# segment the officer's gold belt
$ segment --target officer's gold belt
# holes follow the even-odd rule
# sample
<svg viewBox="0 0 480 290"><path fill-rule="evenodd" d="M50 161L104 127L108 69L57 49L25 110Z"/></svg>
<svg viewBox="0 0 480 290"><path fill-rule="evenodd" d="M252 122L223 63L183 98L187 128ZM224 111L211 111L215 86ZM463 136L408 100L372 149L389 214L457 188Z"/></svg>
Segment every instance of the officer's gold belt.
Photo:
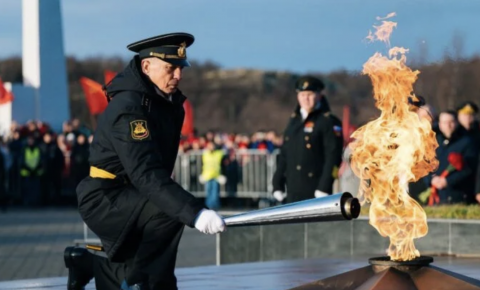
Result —
<svg viewBox="0 0 480 290"><path fill-rule="evenodd" d="M111 179L115 179L116 177L116 175L102 169L98 168L94 166L91 166L90 169L90 177L94 178Z"/></svg>

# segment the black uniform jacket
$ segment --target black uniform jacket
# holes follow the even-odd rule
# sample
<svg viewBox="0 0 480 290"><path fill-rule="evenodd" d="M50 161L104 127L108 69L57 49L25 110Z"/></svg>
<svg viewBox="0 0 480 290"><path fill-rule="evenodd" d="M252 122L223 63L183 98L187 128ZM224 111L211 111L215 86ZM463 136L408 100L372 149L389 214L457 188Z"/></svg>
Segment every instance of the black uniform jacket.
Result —
<svg viewBox="0 0 480 290"><path fill-rule="evenodd" d="M476 193L480 193L480 125L478 121L475 121L472 125L471 129L467 131L468 130L464 130L466 135L471 139L474 144L475 149L478 156L478 164L476 170L475 168L476 174L476 184L475 191ZM476 203L475 197L471 202Z"/></svg>
<svg viewBox="0 0 480 290"><path fill-rule="evenodd" d="M115 179L86 177L78 186L77 191L80 214L90 229L100 237L108 256L114 261L116 252L129 233L145 203L149 200L162 212L177 221L192 227L196 216L203 207L202 203L176 183L171 177L178 151L180 137L184 116L183 103L186 99L179 90L172 97L172 102L164 98L161 94L140 70L140 60L135 56L124 71L115 77L107 87L107 94L112 98L104 112L99 118L98 125L90 151L90 165L115 175Z"/></svg>
<svg viewBox="0 0 480 290"><path fill-rule="evenodd" d="M292 115L289 123L284 133L284 143L281 149L277 164L277 169L273 178L273 187L274 191L281 191L285 192L285 186L287 189L287 202L293 202L313 198L315 190L319 190L326 193L332 193L332 186L341 160L342 148L341 125L336 117L332 116L326 99L322 98L320 107L311 112L307 118L303 120L298 106Z"/></svg>

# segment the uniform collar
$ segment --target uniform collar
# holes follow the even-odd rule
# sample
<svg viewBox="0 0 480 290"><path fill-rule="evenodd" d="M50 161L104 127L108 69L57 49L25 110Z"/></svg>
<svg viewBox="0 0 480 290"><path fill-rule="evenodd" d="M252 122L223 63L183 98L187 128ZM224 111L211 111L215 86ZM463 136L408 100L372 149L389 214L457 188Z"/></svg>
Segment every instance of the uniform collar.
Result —
<svg viewBox="0 0 480 290"><path fill-rule="evenodd" d="M169 103L170 104L183 104L186 99L182 92L178 89L172 94L168 95L161 91L157 86L152 83L153 86L156 94L158 96L157 98L153 98L155 103L156 100L161 101L165 101Z"/></svg>
<svg viewBox="0 0 480 290"><path fill-rule="evenodd" d="M166 94L162 91L155 85L154 86L155 92L159 95L166 100L170 102L172 102L172 95L168 95Z"/></svg>
<svg viewBox="0 0 480 290"><path fill-rule="evenodd" d="M448 145L456 141L465 135L464 131L461 129L464 128L459 126L461 125L458 125L457 129L453 132L451 136L448 139L439 129L439 139L440 139L438 143L440 143L444 145Z"/></svg>
<svg viewBox="0 0 480 290"><path fill-rule="evenodd" d="M311 113L315 112L320 110L321 106L322 105L320 101L316 103L315 106L311 112L309 112L304 109L300 107L299 112L302 118L302 120L306 120Z"/></svg>

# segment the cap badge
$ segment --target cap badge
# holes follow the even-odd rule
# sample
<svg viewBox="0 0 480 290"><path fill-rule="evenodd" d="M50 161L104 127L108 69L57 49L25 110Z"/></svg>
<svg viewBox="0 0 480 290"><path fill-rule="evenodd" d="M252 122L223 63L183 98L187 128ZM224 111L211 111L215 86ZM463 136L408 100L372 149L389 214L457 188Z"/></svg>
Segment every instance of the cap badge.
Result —
<svg viewBox="0 0 480 290"><path fill-rule="evenodd" d="M302 85L302 89L306 89L309 85L309 82L304 82L303 87Z"/></svg>
<svg viewBox="0 0 480 290"><path fill-rule="evenodd" d="M179 57L185 57L186 55L185 50L186 46L186 42L183 42L180 46L177 51Z"/></svg>
<svg viewBox="0 0 480 290"><path fill-rule="evenodd" d="M475 114L475 111L473 107L469 104L467 104L467 105L463 107L463 108L459 110L459 113L464 114L473 114L471 115Z"/></svg>

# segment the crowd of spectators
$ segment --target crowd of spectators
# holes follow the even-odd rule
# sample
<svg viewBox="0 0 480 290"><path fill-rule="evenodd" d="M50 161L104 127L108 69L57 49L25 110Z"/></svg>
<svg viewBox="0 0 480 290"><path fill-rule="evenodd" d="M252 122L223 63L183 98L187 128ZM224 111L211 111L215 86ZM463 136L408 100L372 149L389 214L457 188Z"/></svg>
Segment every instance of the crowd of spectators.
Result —
<svg viewBox="0 0 480 290"><path fill-rule="evenodd" d="M29 206L49 206L76 203L75 192L76 185L89 174L89 145L93 139L92 132L77 119L64 122L61 132L55 132L46 124L40 121L30 121L22 125L16 123L12 124L9 134L0 137L0 208L10 204ZM438 196L435 204L462 203L480 203L480 168L478 170L480 146L480 126L476 116L478 109L475 104L468 102L455 110L436 113L430 106L424 106L418 111L419 117L429 119L436 134L439 146L436 153L440 163L437 171L409 186L411 196L426 204L432 204L432 191ZM219 132L213 130L201 135L184 136L180 141L179 154L201 156L202 160L192 159L190 173L193 185L204 190L211 207L216 208L220 207L218 197L219 185L225 185L224 190L234 196L237 186L241 181L241 168L246 166L245 159L238 159L239 154L254 151L261 154L272 154L282 146L282 136L273 131L261 130L251 135ZM339 177L340 190L347 190L353 193L357 191L359 181L348 166L349 151L346 149ZM452 168L452 153L461 157L462 168ZM267 180L263 180L261 187L266 186ZM221 180L227 176L227 181Z"/></svg>
<svg viewBox="0 0 480 290"><path fill-rule="evenodd" d="M226 151L235 150L242 150L249 149L264 150L269 153L271 153L282 145L282 138L273 131L264 131L262 130L255 133L250 136L246 134L225 133L214 131L209 131L205 134L201 135L195 134L192 136L183 138L180 145L179 152L182 153L198 150L204 150L209 142L213 143L216 149L221 149Z"/></svg>
<svg viewBox="0 0 480 290"><path fill-rule="evenodd" d="M89 145L93 139L92 132L77 119L64 122L61 132L55 132L46 124L40 121L30 121L25 124L12 123L10 133L0 137L0 191L0 208L10 204L29 206L51 206L69 204L75 204L75 189L77 184L89 174ZM209 131L201 135L197 134L182 138L179 148L179 154L186 154L197 151L201 154L210 144L216 150L221 150L227 157L231 151L256 149L267 154L271 153L281 145L281 138L274 131L260 131L251 135L226 133L214 131Z"/></svg>
<svg viewBox="0 0 480 290"><path fill-rule="evenodd" d="M430 121L435 132L438 145L436 149L436 157L439 162L438 169L410 186L410 194L415 197L421 202L429 205L442 204L454 204L458 203L475 204L480 203L480 125L477 116L479 110L477 105L474 102L468 101L459 105L456 109L446 110L437 113L431 106L423 106L418 112L419 116Z"/></svg>
<svg viewBox="0 0 480 290"><path fill-rule="evenodd" d="M76 119L64 122L61 132L55 132L46 124L40 121L31 121L21 125L14 122L9 133L0 138L1 165L0 190L0 203L4 206L8 204L19 204L27 206L37 206L58 205L72 202L74 197L73 193L77 183L88 174L89 170L88 158L89 154L89 144L92 139L91 132Z"/></svg>

